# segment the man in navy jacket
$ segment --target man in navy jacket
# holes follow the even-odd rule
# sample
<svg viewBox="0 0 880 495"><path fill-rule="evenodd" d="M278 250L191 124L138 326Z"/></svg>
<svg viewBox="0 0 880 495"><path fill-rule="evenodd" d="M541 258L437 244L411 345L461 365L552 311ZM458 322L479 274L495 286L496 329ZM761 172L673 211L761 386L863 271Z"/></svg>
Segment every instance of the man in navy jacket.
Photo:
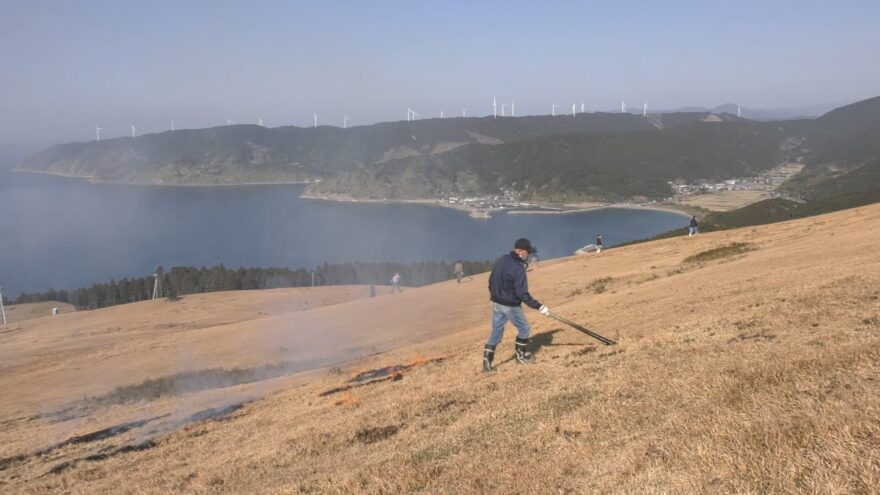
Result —
<svg viewBox="0 0 880 495"><path fill-rule="evenodd" d="M535 250L528 239L518 239L515 243L513 251L499 258L496 262L489 278L489 286L490 298L493 305L492 332L484 349L483 366L484 371L493 371L492 364L497 344L502 340L505 325L508 320L517 328L518 332L515 344L515 355L517 363L535 363L535 356L526 351L531 327L521 307L522 302L544 315L549 315L549 309L533 298L528 291L525 259Z"/></svg>

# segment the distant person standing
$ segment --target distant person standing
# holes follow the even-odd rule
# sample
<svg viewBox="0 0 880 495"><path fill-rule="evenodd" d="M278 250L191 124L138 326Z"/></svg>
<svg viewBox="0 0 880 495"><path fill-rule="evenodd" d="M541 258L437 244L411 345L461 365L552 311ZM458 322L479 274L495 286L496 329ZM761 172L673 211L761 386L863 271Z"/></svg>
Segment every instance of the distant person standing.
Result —
<svg viewBox="0 0 880 495"><path fill-rule="evenodd" d="M515 362L522 364L535 362L535 356L526 351L531 327L521 307L522 302L546 316L551 312L529 294L525 262L533 249L528 239L518 239L515 243L513 251L497 259L489 278L489 290L493 308L492 321L492 331L484 349L483 371L493 371L492 364L496 347L502 339L506 322L510 321L516 327L518 332L515 342Z"/></svg>
<svg viewBox="0 0 880 495"><path fill-rule="evenodd" d="M603 238L601 234L598 234L596 240L596 253L602 252L601 251L603 247Z"/></svg>
<svg viewBox="0 0 880 495"><path fill-rule="evenodd" d="M401 290L399 283L400 284L401 277L399 273L395 273L391 280L392 285L392 289L391 293L394 294L396 290L398 292L402 292L402 288Z"/></svg>
<svg viewBox="0 0 880 495"><path fill-rule="evenodd" d="M692 215L689 226L689 237L696 235L698 231L698 222L695 215Z"/></svg>
<svg viewBox="0 0 880 495"><path fill-rule="evenodd" d="M454 272L458 282L460 284L464 275L463 263L461 261L457 261L454 266Z"/></svg>
<svg viewBox="0 0 880 495"><path fill-rule="evenodd" d="M369 287L369 297L371 298L375 298L376 296L376 292L375 285L371 283Z"/></svg>

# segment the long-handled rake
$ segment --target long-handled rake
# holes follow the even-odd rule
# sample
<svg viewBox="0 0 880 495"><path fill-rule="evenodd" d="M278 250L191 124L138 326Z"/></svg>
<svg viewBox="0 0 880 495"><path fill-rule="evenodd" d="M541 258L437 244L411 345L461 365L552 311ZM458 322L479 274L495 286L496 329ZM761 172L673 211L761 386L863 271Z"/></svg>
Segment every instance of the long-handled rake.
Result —
<svg viewBox="0 0 880 495"><path fill-rule="evenodd" d="M551 312L547 315L585 334L598 340L606 345L615 345L618 344L614 341L589 330L586 328L563 317L555 314Z"/></svg>

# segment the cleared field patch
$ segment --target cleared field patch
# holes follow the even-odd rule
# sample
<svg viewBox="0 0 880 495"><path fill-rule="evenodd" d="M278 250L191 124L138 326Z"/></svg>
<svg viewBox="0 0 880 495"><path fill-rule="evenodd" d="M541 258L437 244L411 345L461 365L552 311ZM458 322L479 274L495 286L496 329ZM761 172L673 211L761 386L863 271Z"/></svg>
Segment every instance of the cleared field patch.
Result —
<svg viewBox="0 0 880 495"><path fill-rule="evenodd" d="M690 196L680 199L678 203L685 205L698 207L713 211L719 211L724 212L740 208L748 205L772 197L768 191L754 190L735 190L733 191L721 191L710 193Z"/></svg>

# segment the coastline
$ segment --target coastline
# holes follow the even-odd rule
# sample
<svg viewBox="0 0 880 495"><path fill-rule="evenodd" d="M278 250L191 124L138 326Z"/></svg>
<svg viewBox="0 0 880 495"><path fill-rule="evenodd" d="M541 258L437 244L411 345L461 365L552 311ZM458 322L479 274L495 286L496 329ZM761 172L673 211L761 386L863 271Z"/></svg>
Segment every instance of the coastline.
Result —
<svg viewBox="0 0 880 495"><path fill-rule="evenodd" d="M358 203L414 204L441 207L466 212L473 218L490 218L490 213L505 212L510 215L557 215L574 214L611 208L661 211L675 214L689 218L693 213L688 211L684 208L679 209L673 206L667 205L658 206L634 205L623 203L576 203L566 204L531 202L531 207L540 209L518 210L503 208L482 209L463 205L445 203L438 199L390 199L386 200L365 198L361 199L338 195L317 195L303 193L300 198L313 200Z"/></svg>
<svg viewBox="0 0 880 495"><path fill-rule="evenodd" d="M187 184L144 182L106 181L87 176L67 174L56 172L29 170L16 168L9 170L14 173L40 175L58 177L83 181L92 184L114 186L160 187L179 187L184 188L191 187L195 188L212 187L262 186L281 185L306 185L317 182L316 180L306 181L247 182L207 184Z"/></svg>
<svg viewBox="0 0 880 495"><path fill-rule="evenodd" d="M349 196L335 195L319 195L302 193L299 197L302 199L350 203L407 204L412 204L448 208L467 213L473 218L479 219L490 218L488 213L494 211L500 211L500 209L483 210L462 205L449 204L437 199L373 199L369 198L359 199L353 198Z"/></svg>
<svg viewBox="0 0 880 495"><path fill-rule="evenodd" d="M438 199L385 199L355 198L345 195L324 195L308 194L304 192L298 196L302 199L354 203L411 204L447 208L466 213L473 219L490 219L492 213L505 212L510 215L557 215L574 214L610 208L663 211L687 217L697 213L682 206L663 205L653 206L622 203L596 203L592 202L570 203L552 203L530 202L532 209L490 208L486 209L457 204L451 204ZM13 168L11 172L25 174L44 175L84 181L92 184L114 186L161 187L192 188L259 186L308 185L319 181L245 182L226 184L179 184L169 183L105 181L86 176Z"/></svg>

